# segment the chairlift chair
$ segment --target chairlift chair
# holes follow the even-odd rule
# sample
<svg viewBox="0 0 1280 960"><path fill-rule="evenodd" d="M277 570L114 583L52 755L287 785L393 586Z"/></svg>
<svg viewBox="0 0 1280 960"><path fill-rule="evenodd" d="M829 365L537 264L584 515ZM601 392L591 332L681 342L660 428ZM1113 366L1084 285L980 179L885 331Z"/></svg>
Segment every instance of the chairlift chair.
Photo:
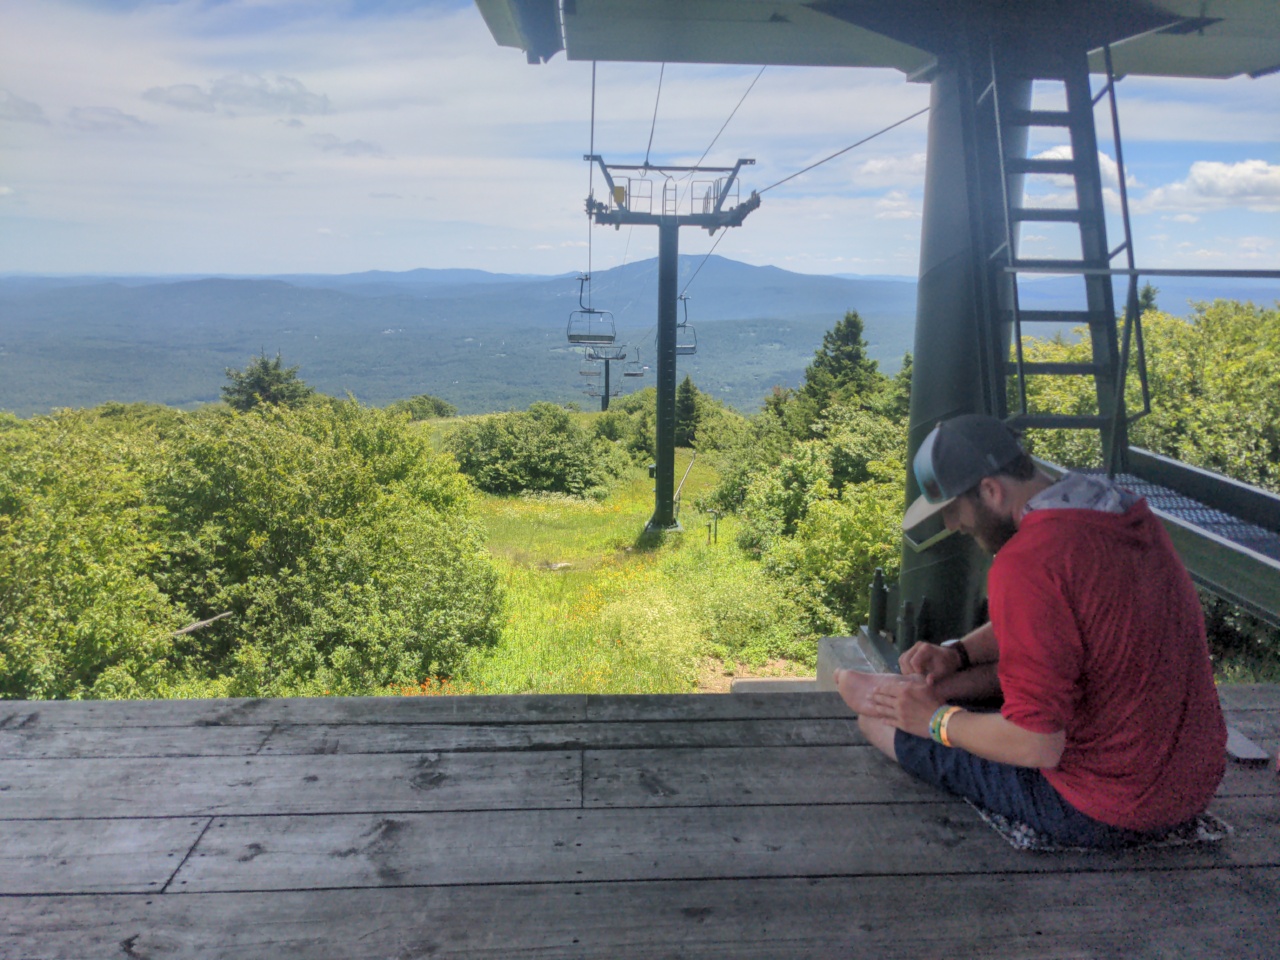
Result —
<svg viewBox="0 0 1280 960"><path fill-rule="evenodd" d="M677 340L675 352L678 356L694 355L697 351L697 341L696 332L692 326L688 324L677 325Z"/></svg>
<svg viewBox="0 0 1280 960"><path fill-rule="evenodd" d="M626 361L623 368L623 377L644 377L644 369L639 358L639 352L637 348L635 359Z"/></svg>
<svg viewBox="0 0 1280 960"><path fill-rule="evenodd" d="M593 362L616 362L625 360L627 349L625 345L620 346L586 345L584 352L585 360Z"/></svg>
<svg viewBox="0 0 1280 960"><path fill-rule="evenodd" d="M567 339L570 344L591 345L608 345L614 343L616 336L616 329L612 312L588 307L584 301L586 284L590 281L589 275L580 275L579 309L570 313L567 329Z"/></svg>
<svg viewBox="0 0 1280 960"><path fill-rule="evenodd" d="M694 355L697 351L697 338L695 329L688 321L687 304L689 298L682 293L678 299L683 303L683 318L677 324L676 332L677 340L675 352L678 356Z"/></svg>

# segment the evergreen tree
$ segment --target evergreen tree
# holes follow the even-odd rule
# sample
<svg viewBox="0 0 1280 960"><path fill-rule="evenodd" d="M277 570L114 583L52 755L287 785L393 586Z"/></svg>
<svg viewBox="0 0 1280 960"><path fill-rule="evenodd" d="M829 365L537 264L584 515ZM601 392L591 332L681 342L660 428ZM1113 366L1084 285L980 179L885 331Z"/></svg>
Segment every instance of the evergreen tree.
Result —
<svg viewBox="0 0 1280 960"><path fill-rule="evenodd" d="M805 371L805 382L800 391L801 395L815 404L819 412L836 399L847 400L865 396L880 389L884 380L876 361L867 355L867 344L864 338L864 324L857 311L851 310L824 336L822 345Z"/></svg>
<svg viewBox="0 0 1280 960"><path fill-rule="evenodd" d="M239 412L246 412L261 404L296 406L314 394L314 390L298 377L298 366L283 369L281 356L278 352L274 360L268 360L264 353L252 359L242 372L226 367L226 375L230 383L222 387L222 399Z"/></svg>
<svg viewBox="0 0 1280 960"><path fill-rule="evenodd" d="M422 420L457 416L458 411L456 406L438 397L428 394L421 394L405 399L394 401L386 407L389 411L397 413L408 413L413 420Z"/></svg>
<svg viewBox="0 0 1280 960"><path fill-rule="evenodd" d="M695 444L699 417L698 402L699 393L690 376L686 375L676 391L674 442L676 446L689 447Z"/></svg>
<svg viewBox="0 0 1280 960"><path fill-rule="evenodd" d="M1159 289L1147 281L1139 291L1138 300L1138 304L1139 316L1144 315L1148 312L1158 310L1156 299L1159 293Z"/></svg>

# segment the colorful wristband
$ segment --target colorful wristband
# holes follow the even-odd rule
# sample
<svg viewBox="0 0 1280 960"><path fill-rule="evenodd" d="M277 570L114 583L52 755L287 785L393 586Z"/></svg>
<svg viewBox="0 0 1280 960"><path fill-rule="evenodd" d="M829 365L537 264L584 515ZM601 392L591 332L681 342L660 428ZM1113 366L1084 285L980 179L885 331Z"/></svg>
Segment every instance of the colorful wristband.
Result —
<svg viewBox="0 0 1280 960"><path fill-rule="evenodd" d="M949 748L953 746L949 738L948 731L948 726L950 721L956 713L960 712L961 708L957 706L951 706L942 717L940 724L940 742L945 746Z"/></svg>
<svg viewBox="0 0 1280 960"><path fill-rule="evenodd" d="M942 743L941 736L941 727L942 719L950 706L945 704L938 708L931 717L929 724L930 737L936 742Z"/></svg>
<svg viewBox="0 0 1280 960"><path fill-rule="evenodd" d="M930 736L934 741L948 747L952 746L947 734L947 725L952 716L962 708L945 704L937 709L931 717L929 724Z"/></svg>

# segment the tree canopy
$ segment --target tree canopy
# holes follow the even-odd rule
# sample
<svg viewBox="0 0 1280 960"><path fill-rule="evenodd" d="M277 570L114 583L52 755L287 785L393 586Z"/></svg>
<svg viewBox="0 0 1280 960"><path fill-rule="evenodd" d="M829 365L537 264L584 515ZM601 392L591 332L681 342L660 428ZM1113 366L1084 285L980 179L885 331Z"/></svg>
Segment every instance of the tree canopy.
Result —
<svg viewBox="0 0 1280 960"><path fill-rule="evenodd" d="M264 353L251 359L243 371L227 368L226 375L230 382L221 388L221 394L224 401L237 411L246 412L261 404L295 405L309 399L315 391L298 377L299 366L285 368L279 353L270 361Z"/></svg>
<svg viewBox="0 0 1280 960"><path fill-rule="evenodd" d="M362 694L451 673L467 650L496 641L502 593L472 515L470 487L449 458L433 451L426 436L400 417L346 401L297 407L263 406L235 417L217 408L162 418L147 410L68 411L27 421L0 420L0 697L43 698Z"/></svg>

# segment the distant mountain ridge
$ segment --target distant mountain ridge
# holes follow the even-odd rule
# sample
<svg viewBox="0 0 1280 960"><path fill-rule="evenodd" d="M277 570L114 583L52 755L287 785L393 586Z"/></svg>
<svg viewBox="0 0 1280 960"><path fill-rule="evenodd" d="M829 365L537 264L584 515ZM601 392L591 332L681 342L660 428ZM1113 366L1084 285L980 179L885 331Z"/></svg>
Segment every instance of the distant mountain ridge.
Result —
<svg viewBox="0 0 1280 960"><path fill-rule="evenodd" d="M81 407L108 401L152 401L183 407L217 400L226 367L241 368L252 355L278 353L318 390L378 404L420 393L436 394L469 413L525 407L535 400L597 404L581 394L583 357L566 343L565 327L580 298L576 275L544 276L424 269L399 272L253 277L0 277L0 408L27 415L62 406ZM688 289L687 316L698 338L698 354L679 358L679 377L690 374L699 388L746 412L755 411L773 386L797 386L824 333L851 308L863 316L871 355L893 373L912 344L916 285L910 279L807 275L715 257L685 256L679 259L679 289ZM615 317L618 340L652 367L658 261L653 259L595 272L588 302ZM1058 281L1039 281L1033 291L1038 306L1058 306L1067 293ZM1162 287L1161 304L1176 308L1177 294ZM653 382L628 378L627 388Z"/></svg>

